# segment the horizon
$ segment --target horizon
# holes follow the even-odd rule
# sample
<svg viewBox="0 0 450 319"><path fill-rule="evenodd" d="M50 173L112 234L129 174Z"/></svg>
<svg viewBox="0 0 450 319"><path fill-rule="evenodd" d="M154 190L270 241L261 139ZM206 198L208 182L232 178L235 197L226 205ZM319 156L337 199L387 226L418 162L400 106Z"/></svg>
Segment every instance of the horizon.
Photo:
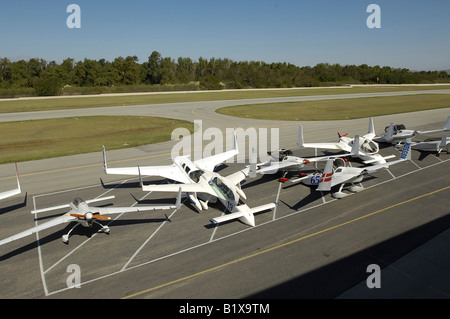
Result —
<svg viewBox="0 0 450 319"><path fill-rule="evenodd" d="M30 0L18 0L4 5L0 15L0 27L5 30L0 55L12 61L35 58L59 63L70 57L76 62L86 59L97 60L104 59L111 62L117 57L138 56L138 63L146 62L152 51L157 51L164 57L175 59L179 57L190 58L194 61L203 58L229 59L236 62L257 61L268 63L288 63L301 67L312 67L320 63L351 65L387 66L396 69L407 69L413 71L450 71L450 61L447 54L450 50L450 19L446 16L450 8L450 2L444 0L422 1L355 0L339 1L254 0L230 1L225 4L206 0L157 2L137 0L131 3L115 1L70 1L50 0L38 3ZM69 28L66 22L71 13L65 10L72 2L80 6L80 28ZM369 28L367 20L371 13L366 11L370 4L377 4L380 8L381 28Z"/></svg>

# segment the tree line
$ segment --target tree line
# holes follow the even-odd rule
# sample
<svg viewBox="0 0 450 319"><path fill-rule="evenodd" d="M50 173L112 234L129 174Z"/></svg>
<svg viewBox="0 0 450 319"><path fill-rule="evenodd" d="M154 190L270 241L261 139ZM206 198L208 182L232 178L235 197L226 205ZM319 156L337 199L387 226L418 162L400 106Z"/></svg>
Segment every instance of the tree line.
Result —
<svg viewBox="0 0 450 319"><path fill-rule="evenodd" d="M213 58L207 59L200 57L197 62L188 57L180 57L176 60L169 57L162 57L159 52L153 51L146 62L139 63L137 56L117 57L113 61L86 59L77 62L69 57L59 64L54 61L48 62L43 59L33 58L27 61L23 60L12 62L6 58L0 58L0 92L28 92L33 95L52 95L67 94L67 87L72 88L72 93L85 92L84 88L120 88L131 91L156 86L165 88L180 87L195 89L284 88L293 87L307 87L350 84L403 84L442 83L450 81L450 75L444 71L412 71L408 69L392 68L388 66L348 65L321 63L313 67L307 66L300 67L290 63L268 63L261 61L234 61L227 58Z"/></svg>

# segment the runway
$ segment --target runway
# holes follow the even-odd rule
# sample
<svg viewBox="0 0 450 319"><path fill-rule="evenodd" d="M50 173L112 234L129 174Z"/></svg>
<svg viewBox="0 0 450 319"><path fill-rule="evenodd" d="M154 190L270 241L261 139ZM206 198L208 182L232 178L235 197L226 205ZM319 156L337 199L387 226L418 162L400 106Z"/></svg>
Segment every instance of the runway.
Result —
<svg viewBox="0 0 450 319"><path fill-rule="evenodd" d="M250 207L278 200L279 206L272 211L256 215L256 228L251 228L236 220L213 228L208 219L221 215L225 208L219 204L213 205L207 211L199 213L186 201L179 210L123 214L110 222L111 234L107 235L92 230L77 228L67 245L62 243L61 236L70 226L51 229L0 247L1 298L161 298L165 299L220 298L355 298L354 289L365 291L365 296L403 298L422 296L434 298L448 298L450 294L446 273L440 275L440 281L423 282L413 270L414 266L404 261L393 268L393 264L439 234L445 234L450 222L448 207L449 187L449 155L444 152L438 157L432 154L426 156L414 150L412 161L395 165L372 176L362 183L364 191L338 200L302 185L281 184L274 175L247 180L243 186ZM115 199L104 203L119 206L174 203L175 194L142 193L136 178L104 175L101 164L102 158L100 149L97 153L23 163L19 163L23 195L2 201L0 207L1 239L46 221L64 210L45 213L35 221L30 213L32 209L68 203L78 196L87 199L115 194ZM367 131L367 119L330 122L282 122L235 119L214 113L214 109L237 101L217 101L171 105L124 107L77 110L77 117L100 111L110 115L156 115L163 107L166 115L190 120L201 119L204 127L279 128L280 147L294 149L294 155L313 156L313 150L299 150L295 148L298 124L304 124L305 138L312 141L331 141L336 138L336 133L363 134ZM170 153L175 141L106 153L110 167L141 165L166 165L170 163ZM450 109L443 109L374 118L376 131L381 133L391 120L416 129L438 128L443 125ZM370 274L366 270L369 264L377 264L383 269L381 277L382 289L370 290L363 284ZM68 288L68 265L78 265L81 271L81 288ZM404 279L419 285L419 289L406 291L388 284L413 273L415 278ZM1 165L2 189L7 189L13 183L11 165ZM233 163L221 166L221 174L226 175L243 168L245 164ZM400 155L392 146L381 149L383 155ZM163 178L146 178L145 182L167 183ZM53 116L73 116L57 111ZM240 145L240 149L248 156L246 145ZM22 114L23 118L42 115ZM445 264L437 268L445 272Z"/></svg>

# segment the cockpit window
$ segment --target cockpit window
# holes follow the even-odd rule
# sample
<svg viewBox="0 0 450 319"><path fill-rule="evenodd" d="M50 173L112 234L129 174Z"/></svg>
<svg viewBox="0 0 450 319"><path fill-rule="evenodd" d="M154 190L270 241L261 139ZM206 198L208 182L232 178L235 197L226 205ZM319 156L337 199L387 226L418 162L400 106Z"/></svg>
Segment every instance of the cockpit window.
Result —
<svg viewBox="0 0 450 319"><path fill-rule="evenodd" d="M378 148L377 144L372 141L368 140L365 140L361 146L362 151L366 152L367 153L374 153L378 152Z"/></svg>
<svg viewBox="0 0 450 319"><path fill-rule="evenodd" d="M81 198L75 198L73 202L73 205L76 207L80 206L78 205L84 202L83 201Z"/></svg>
<svg viewBox="0 0 450 319"><path fill-rule="evenodd" d="M220 198L225 199L223 200L235 201L235 197L233 191L221 181L218 177L215 177L209 181L209 184Z"/></svg>
<svg viewBox="0 0 450 319"><path fill-rule="evenodd" d="M200 170L194 170L196 171L191 171L189 174L189 178L195 182L197 183L198 182L201 175L203 175L204 171Z"/></svg>

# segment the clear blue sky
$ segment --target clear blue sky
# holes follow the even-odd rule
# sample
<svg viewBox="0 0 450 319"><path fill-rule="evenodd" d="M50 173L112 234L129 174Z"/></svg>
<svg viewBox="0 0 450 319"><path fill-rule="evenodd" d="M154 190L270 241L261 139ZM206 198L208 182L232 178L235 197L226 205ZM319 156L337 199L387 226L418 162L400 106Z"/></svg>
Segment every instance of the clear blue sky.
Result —
<svg viewBox="0 0 450 319"><path fill-rule="evenodd" d="M450 69L450 0L410 1L390 0L230 0L225 1L207 0L159 0L104 1L96 0L17 0L2 2L0 14L0 57L7 57L12 60L35 57L59 62L69 57L78 61L87 58L112 60L119 56L137 55L139 62L145 62L154 49L164 57L190 57L196 61L199 57L210 58L228 58L239 61L289 62L299 66L313 66L319 63L362 64L388 66L418 70ZM71 2L81 6L81 29L69 29L66 25L67 14L66 9ZM381 29L369 29L366 24L367 14L366 9L371 2L381 6Z"/></svg>

